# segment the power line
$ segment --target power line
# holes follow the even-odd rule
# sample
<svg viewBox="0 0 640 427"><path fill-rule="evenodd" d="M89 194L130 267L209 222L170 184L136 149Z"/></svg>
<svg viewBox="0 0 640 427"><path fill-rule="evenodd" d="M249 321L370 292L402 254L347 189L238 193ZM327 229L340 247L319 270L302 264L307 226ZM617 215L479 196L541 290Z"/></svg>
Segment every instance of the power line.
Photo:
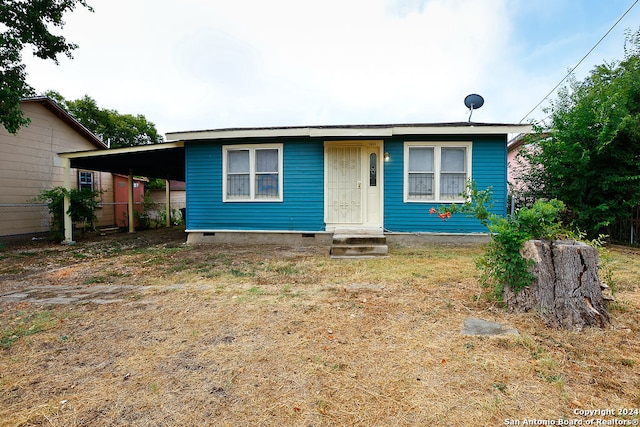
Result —
<svg viewBox="0 0 640 427"><path fill-rule="evenodd" d="M568 71L567 75L565 75L555 87L534 107L518 122L521 123L532 113L546 100L548 99L551 94L555 92L558 87L564 82L583 61L587 58L618 24L631 10L640 0L635 0L633 3L624 13L599 40L582 58L575 66Z"/></svg>

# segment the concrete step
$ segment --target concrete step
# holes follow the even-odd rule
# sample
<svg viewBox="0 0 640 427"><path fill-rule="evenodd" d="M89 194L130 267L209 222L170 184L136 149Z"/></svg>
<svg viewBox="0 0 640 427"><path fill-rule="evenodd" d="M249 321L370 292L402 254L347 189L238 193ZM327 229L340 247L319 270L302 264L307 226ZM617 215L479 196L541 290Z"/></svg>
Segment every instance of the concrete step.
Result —
<svg viewBox="0 0 640 427"><path fill-rule="evenodd" d="M386 245L386 237L383 235L378 236L370 235L334 235L332 241L334 245Z"/></svg>
<svg viewBox="0 0 640 427"><path fill-rule="evenodd" d="M332 258L370 258L388 256L388 249L387 245L352 245L332 245L330 254Z"/></svg>
<svg viewBox="0 0 640 427"><path fill-rule="evenodd" d="M330 254L332 258L370 258L384 256L388 256L388 247L386 243L386 238L381 230L366 230L336 230L333 237Z"/></svg>

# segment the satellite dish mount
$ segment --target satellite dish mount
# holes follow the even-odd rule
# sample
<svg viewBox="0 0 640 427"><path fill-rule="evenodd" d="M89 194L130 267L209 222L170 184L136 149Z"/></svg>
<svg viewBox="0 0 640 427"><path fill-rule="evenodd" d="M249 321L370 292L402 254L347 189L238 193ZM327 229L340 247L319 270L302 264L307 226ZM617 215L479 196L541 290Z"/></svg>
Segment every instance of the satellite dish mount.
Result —
<svg viewBox="0 0 640 427"><path fill-rule="evenodd" d="M484 103L484 101L483 97L477 94L471 94L467 96L466 96L464 100L464 103L466 107L470 109L469 120L467 121L471 122L471 118L474 109L478 109L482 107Z"/></svg>

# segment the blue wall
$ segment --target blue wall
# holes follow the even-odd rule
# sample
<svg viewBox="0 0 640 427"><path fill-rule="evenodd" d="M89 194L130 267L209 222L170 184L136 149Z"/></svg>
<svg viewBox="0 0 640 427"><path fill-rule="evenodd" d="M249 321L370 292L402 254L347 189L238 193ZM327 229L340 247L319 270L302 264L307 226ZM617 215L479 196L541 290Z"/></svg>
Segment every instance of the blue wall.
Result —
<svg viewBox="0 0 640 427"><path fill-rule="evenodd" d="M386 231L397 232L428 232L461 233L487 232L486 228L475 219L461 214L453 216L445 222L436 215L430 215L429 210L433 207L437 208L441 205L437 203L407 203L403 202L403 175L404 171L403 158L404 142L410 138L395 138L386 140L384 150L390 154L390 161L386 162L384 166L385 193L384 200L384 226ZM492 212L501 215L506 214L507 180L507 158L506 135L473 137L472 150L472 178L481 190L489 186L493 187L492 191L494 204ZM469 136L443 138L439 136L435 138L412 138L421 141L456 141L469 141Z"/></svg>
<svg viewBox="0 0 640 427"><path fill-rule="evenodd" d="M187 216L187 230L259 230L324 231L324 139L280 139L266 142L284 143L283 160L284 202L222 203L222 144L256 143L256 141L239 140L203 142L190 142L186 144ZM487 232L486 228L473 218L457 215L446 221L429 214L429 209L439 205L431 203L403 203L403 143L411 138L402 137L385 139L383 151L390 153L390 161L384 163L384 230L395 232L439 232L456 233ZM506 211L507 183L507 158L506 135L474 137L472 149L472 177L480 189L493 186L494 213L504 215ZM436 141L469 141L469 136L442 138L431 138ZM423 136L412 139L423 141L430 140Z"/></svg>
<svg viewBox="0 0 640 427"><path fill-rule="evenodd" d="M316 142L293 140L277 140L278 143L284 142L283 157L283 202L258 202L248 203L238 202L222 203L222 142L196 142L186 144L187 216L187 230L278 230L319 231L324 229L323 204L324 206L323 141ZM223 144L251 143L251 141L228 141Z"/></svg>

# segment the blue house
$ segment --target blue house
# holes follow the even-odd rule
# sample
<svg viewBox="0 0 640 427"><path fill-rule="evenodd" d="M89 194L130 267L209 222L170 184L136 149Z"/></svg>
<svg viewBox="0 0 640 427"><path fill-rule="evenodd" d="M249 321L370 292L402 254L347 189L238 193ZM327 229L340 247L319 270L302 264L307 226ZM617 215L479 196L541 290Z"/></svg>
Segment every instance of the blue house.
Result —
<svg viewBox="0 0 640 427"><path fill-rule="evenodd" d="M431 207L464 201L461 195L468 180L473 179L480 189L492 186L495 214L505 214L507 199L507 143L509 134L530 133L530 125L470 123L245 128L167 133L168 140L184 146L186 193L186 228L189 242L260 241L286 242L293 239L330 242L333 235L347 230L383 234L388 237L425 235L470 236L487 231L477 220L457 214L446 221L428 213Z"/></svg>

